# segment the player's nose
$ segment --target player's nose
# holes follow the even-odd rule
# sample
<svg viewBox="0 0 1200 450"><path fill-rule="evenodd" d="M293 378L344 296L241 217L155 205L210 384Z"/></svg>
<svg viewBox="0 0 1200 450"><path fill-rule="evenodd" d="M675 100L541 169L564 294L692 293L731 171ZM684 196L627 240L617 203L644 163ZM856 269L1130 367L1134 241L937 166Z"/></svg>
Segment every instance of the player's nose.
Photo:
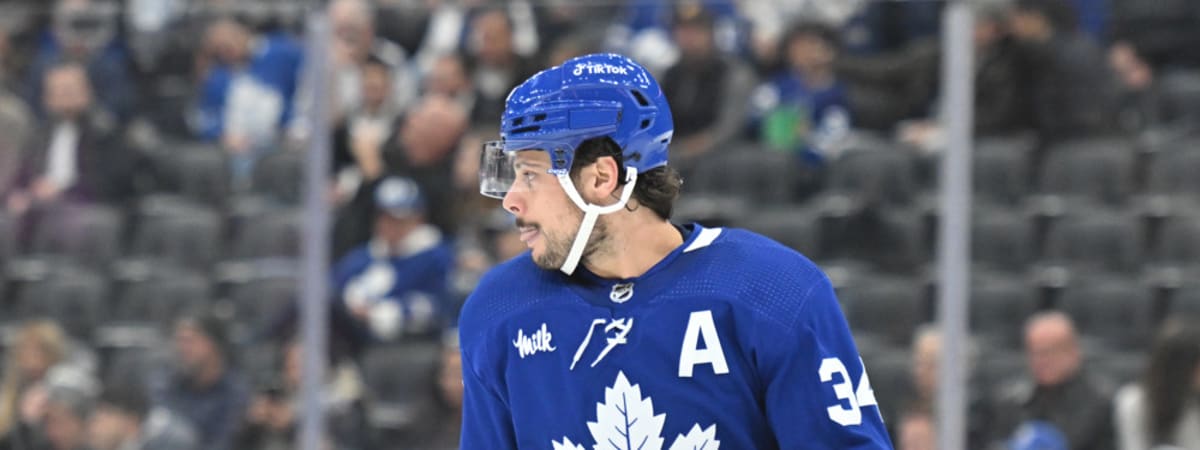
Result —
<svg viewBox="0 0 1200 450"><path fill-rule="evenodd" d="M502 205L505 210L519 217L523 210L524 203L519 192L510 190L510 191L506 193L502 201Z"/></svg>

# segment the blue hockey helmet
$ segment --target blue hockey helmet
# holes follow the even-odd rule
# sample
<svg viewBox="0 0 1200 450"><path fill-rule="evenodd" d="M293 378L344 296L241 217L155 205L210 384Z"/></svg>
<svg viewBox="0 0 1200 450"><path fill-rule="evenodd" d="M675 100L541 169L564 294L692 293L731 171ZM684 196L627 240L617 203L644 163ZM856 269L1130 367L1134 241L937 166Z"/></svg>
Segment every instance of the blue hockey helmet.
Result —
<svg viewBox="0 0 1200 450"><path fill-rule="evenodd" d="M481 169L481 194L502 199L513 178L511 171L511 157L514 152L526 150L543 150L551 153L551 173L562 176L569 173L578 146L587 139L609 137L621 148L624 165L641 173L668 164L667 148L672 138L674 127L668 103L658 83L646 69L628 57L616 54L592 54L571 59L558 66L540 72L514 89L507 99L501 123L501 140L486 144Z"/></svg>

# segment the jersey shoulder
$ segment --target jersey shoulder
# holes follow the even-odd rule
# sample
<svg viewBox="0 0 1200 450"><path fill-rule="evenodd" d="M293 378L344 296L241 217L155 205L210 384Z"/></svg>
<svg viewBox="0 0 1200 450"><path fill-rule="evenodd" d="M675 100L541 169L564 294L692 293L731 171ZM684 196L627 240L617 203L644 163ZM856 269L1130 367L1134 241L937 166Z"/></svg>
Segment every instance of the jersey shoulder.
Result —
<svg viewBox="0 0 1200 450"><path fill-rule="evenodd" d="M789 328L794 327L802 315L807 303L814 301L834 301L830 281L817 265L800 253L764 236L744 229L724 228L720 236L707 247L697 252L702 258L703 271L711 274L718 279L726 295L750 310L761 319Z"/></svg>
<svg viewBox="0 0 1200 450"><path fill-rule="evenodd" d="M536 266L527 252L494 267L485 274L464 304L459 320L459 329L482 332L490 324L495 324L517 312L539 305L552 299L551 292L561 287L563 282L557 271L544 270Z"/></svg>

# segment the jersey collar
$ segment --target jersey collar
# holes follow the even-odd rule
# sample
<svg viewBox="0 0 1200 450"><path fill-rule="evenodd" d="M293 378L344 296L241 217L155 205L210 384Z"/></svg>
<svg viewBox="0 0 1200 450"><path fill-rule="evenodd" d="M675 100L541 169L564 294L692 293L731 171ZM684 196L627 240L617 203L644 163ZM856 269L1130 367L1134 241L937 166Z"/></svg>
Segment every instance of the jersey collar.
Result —
<svg viewBox="0 0 1200 450"><path fill-rule="evenodd" d="M682 255L693 252L709 245L722 232L721 228L705 228L698 224L675 225L684 238L683 243L639 277L620 279L610 279L599 277L583 266L579 267L574 275L570 277L570 286L578 295L588 302L602 307L623 308L644 303L646 299L652 298L664 289L668 288L683 268L676 262Z"/></svg>

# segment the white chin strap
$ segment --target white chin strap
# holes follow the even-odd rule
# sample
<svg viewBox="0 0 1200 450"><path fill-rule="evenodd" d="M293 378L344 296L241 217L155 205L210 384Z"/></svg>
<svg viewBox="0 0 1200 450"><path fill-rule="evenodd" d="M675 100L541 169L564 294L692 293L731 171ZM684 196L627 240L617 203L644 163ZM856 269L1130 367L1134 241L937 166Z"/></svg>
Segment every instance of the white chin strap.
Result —
<svg viewBox="0 0 1200 450"><path fill-rule="evenodd" d="M584 212L584 216L571 248L560 270L567 275L572 275L579 263L599 216L618 211L625 207L633 192L637 177L637 169L632 167L626 167L627 175L625 184L618 202L607 206L601 206L590 204L584 201L577 191L569 174L562 174L557 176L558 181L572 201Z"/></svg>

